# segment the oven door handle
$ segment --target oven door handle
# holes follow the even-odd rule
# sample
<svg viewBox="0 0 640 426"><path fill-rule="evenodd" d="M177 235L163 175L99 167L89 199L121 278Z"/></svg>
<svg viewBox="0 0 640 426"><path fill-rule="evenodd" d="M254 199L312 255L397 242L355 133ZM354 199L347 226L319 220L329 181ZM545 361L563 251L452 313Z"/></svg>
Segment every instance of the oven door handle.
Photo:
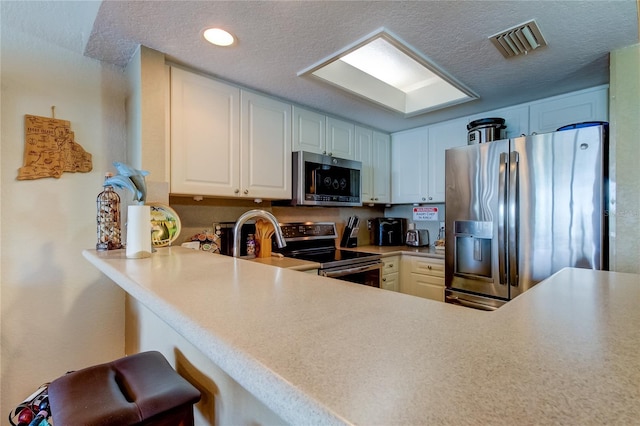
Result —
<svg viewBox="0 0 640 426"><path fill-rule="evenodd" d="M381 269L382 263L377 263L375 264L371 264L344 269L330 270L320 270L319 275L331 278L335 278L347 275L371 271L377 269Z"/></svg>

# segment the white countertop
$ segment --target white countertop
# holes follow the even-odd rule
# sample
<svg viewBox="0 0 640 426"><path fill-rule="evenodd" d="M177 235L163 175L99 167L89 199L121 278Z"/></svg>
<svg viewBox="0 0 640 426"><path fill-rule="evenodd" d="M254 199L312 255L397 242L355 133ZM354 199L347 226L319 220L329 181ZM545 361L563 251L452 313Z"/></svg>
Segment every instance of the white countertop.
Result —
<svg viewBox="0 0 640 426"><path fill-rule="evenodd" d="M148 259L126 259L123 250L100 252L88 249L82 253L90 262L165 321L271 409L291 424L417 425L422 424L627 424L640 422L640 276L575 269L565 269L494 312L484 312L253 262L176 247L160 249Z"/></svg>

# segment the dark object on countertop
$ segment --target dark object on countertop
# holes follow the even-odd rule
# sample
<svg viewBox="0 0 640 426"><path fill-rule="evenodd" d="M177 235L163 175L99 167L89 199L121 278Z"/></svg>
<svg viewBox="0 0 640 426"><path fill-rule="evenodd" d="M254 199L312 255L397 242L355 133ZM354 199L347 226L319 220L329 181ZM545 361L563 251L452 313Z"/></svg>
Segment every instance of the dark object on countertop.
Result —
<svg viewBox="0 0 640 426"><path fill-rule="evenodd" d="M341 240L340 247L356 247L358 243L357 239L357 235L359 231L359 225L360 221L357 216L351 216L348 220L347 224L345 227Z"/></svg>
<svg viewBox="0 0 640 426"><path fill-rule="evenodd" d="M402 218L397 218L380 217L371 219L371 230L373 234L373 245L382 246L399 246L403 245L406 231L406 219Z"/></svg>
<svg viewBox="0 0 640 426"><path fill-rule="evenodd" d="M56 426L83 425L125 426L130 425L194 425L193 405L201 399L201 393L175 371L160 352L151 351L136 354L107 363L90 367L67 374L53 381L48 388L52 417Z"/></svg>

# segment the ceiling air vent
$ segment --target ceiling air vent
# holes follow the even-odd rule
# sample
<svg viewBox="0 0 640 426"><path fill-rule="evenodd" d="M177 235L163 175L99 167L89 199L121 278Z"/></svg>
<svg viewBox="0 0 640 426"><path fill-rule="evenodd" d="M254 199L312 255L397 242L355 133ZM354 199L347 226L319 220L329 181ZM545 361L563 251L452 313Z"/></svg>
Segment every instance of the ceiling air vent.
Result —
<svg viewBox="0 0 640 426"><path fill-rule="evenodd" d="M523 54L527 54L532 51L547 44L538 27L534 20L518 25L494 35L489 38L496 48L507 58L514 57Z"/></svg>

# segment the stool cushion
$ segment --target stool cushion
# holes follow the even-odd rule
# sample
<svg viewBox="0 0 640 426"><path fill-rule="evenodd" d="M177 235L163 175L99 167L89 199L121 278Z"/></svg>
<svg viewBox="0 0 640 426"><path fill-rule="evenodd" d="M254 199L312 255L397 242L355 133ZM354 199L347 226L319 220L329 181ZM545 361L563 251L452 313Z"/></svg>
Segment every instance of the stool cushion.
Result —
<svg viewBox="0 0 640 426"><path fill-rule="evenodd" d="M77 425L135 425L178 407L196 403L200 398L200 392L182 377L176 373L161 353L153 351L128 356L111 362L90 367L70 373L51 382L48 391L54 426Z"/></svg>

